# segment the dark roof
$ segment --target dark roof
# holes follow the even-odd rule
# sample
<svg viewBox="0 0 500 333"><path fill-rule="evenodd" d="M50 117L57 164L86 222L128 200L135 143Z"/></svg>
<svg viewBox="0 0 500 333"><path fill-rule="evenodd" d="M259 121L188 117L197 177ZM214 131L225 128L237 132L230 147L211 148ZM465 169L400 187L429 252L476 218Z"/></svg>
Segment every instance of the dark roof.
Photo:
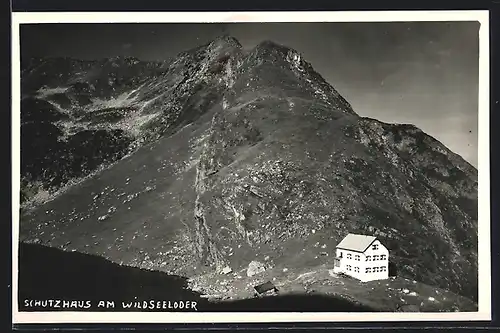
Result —
<svg viewBox="0 0 500 333"><path fill-rule="evenodd" d="M362 235L358 234L348 234L337 246L337 248L348 250L351 250L357 252L364 252L377 238L373 236Z"/></svg>
<svg viewBox="0 0 500 333"><path fill-rule="evenodd" d="M262 284L253 287L259 294L272 290L277 290L276 286L271 282L269 281Z"/></svg>

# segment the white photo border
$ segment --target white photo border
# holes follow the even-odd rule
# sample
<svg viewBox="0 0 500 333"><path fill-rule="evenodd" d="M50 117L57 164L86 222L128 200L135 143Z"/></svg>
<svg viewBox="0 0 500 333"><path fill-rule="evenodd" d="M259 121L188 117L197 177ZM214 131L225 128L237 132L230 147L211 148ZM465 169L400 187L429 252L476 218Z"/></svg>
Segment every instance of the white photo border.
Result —
<svg viewBox="0 0 500 333"><path fill-rule="evenodd" d="M12 236L13 244L12 255L12 294L13 324L110 323L215 323L322 322L441 321L491 321L491 315L490 188L489 124L490 102L490 59L489 12L485 10L468 10L464 11L398 11L298 12L109 12L48 12L40 13L18 12L12 13L12 173ZM306 313L284 312L267 313L251 312L212 313L206 312L157 312L18 312L18 251L19 229L20 151L20 25L34 23L203 23L234 22L407 22L411 21L476 21L480 22L479 39L478 159L478 279L478 312L431 313L344 313L336 312Z"/></svg>

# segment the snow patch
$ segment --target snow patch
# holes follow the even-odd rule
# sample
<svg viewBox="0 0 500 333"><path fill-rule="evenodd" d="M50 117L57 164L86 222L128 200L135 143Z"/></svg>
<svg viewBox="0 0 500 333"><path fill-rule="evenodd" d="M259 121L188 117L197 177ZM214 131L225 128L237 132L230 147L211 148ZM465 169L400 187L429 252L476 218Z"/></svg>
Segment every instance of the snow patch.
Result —
<svg viewBox="0 0 500 333"><path fill-rule="evenodd" d="M68 89L68 87L57 87L53 88L43 87L37 91L37 97L42 98L52 95L66 92Z"/></svg>
<svg viewBox="0 0 500 333"><path fill-rule="evenodd" d="M92 98L93 105L89 109L89 111L93 111L108 108L122 108L130 106L136 101L137 95L132 98L131 97L140 87L131 91L123 93L115 98L115 97L109 98L111 99L104 100L97 98Z"/></svg>

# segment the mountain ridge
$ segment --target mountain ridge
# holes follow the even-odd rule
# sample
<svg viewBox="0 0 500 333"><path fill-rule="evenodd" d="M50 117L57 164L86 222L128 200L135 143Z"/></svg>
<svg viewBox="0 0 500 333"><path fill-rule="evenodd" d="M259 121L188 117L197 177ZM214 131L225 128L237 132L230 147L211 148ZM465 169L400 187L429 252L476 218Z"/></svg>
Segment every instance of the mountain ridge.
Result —
<svg viewBox="0 0 500 333"><path fill-rule="evenodd" d="M269 266L306 268L331 263L332 257L326 255L347 232L376 234L391 250L391 256L402 275L461 294L477 301L477 169L413 125L388 124L358 115L347 101L312 68L297 51L272 42L262 42L250 52L244 52L239 42L223 37L181 53L166 68L153 66L152 76L146 65L139 76L116 71L119 83L115 89L103 83L98 105L91 89L68 96L71 100L90 93L90 102L80 107L74 100L64 112L76 124L81 124L80 117L98 116L105 106L111 106L112 115L119 118L128 113L130 127L112 124L109 119L98 119L94 129L84 131L85 152L75 151L75 146L82 147L81 141L49 156L68 163L76 170L67 177L91 175L101 165L114 164L41 206L24 212L21 221L21 240L100 255L117 262L189 276L205 276L229 266L237 270L256 258L269 257ZM45 166L27 154L32 170ZM89 165L87 174L77 167L82 160ZM46 111L39 127L47 126ZM66 170L61 162L54 174ZM61 135L56 133L52 142L59 142ZM51 142L46 149L51 152L56 144ZM94 153L105 142L103 153ZM114 146L113 155L106 154Z"/></svg>

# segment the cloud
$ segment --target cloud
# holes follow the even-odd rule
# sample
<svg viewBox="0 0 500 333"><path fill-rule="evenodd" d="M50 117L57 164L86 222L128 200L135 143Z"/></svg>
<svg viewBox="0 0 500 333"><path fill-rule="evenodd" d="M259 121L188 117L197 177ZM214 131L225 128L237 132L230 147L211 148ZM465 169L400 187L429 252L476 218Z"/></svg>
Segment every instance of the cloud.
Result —
<svg viewBox="0 0 500 333"><path fill-rule="evenodd" d="M122 49L129 49L133 46L132 45L131 43L124 43L126 44L122 44Z"/></svg>

